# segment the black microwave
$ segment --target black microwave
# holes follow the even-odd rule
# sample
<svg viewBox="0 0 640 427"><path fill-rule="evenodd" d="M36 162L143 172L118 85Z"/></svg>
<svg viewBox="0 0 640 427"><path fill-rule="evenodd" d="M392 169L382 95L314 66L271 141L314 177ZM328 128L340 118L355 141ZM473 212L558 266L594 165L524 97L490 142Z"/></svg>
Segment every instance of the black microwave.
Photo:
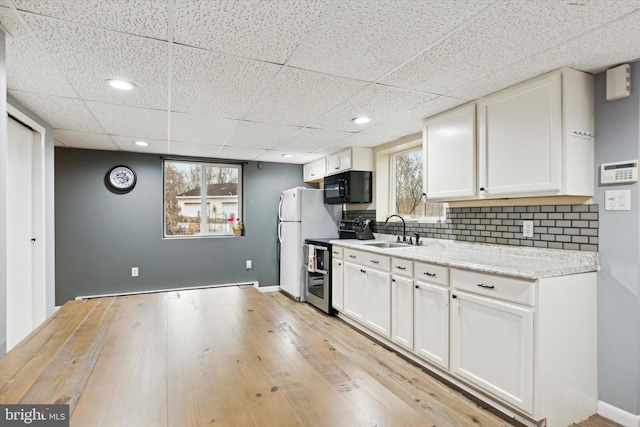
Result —
<svg viewBox="0 0 640 427"><path fill-rule="evenodd" d="M358 203L372 203L372 172L362 171L347 171L337 174L328 176L324 178L324 203L329 204Z"/></svg>

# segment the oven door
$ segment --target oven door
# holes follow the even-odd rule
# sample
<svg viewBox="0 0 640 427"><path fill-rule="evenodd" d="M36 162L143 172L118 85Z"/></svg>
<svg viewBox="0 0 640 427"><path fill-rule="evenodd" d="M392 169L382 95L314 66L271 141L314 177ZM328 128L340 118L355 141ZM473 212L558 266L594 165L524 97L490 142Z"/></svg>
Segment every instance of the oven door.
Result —
<svg viewBox="0 0 640 427"><path fill-rule="evenodd" d="M313 305L326 313L330 313L331 306L330 302L331 298L331 276L330 272L331 260L331 253L328 247L320 246L314 246L316 257L316 268L312 271L307 270L307 276L305 293L307 302ZM308 245L305 244L305 253L308 253Z"/></svg>

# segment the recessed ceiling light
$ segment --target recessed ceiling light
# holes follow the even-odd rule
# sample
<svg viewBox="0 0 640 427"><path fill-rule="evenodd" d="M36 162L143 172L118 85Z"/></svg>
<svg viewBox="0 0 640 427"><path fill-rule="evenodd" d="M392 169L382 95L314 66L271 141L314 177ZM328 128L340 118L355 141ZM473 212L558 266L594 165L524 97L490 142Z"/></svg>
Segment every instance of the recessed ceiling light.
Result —
<svg viewBox="0 0 640 427"><path fill-rule="evenodd" d="M367 117L355 117L357 118L353 118L352 121L357 124L364 124L369 122L371 120Z"/></svg>
<svg viewBox="0 0 640 427"><path fill-rule="evenodd" d="M140 146L145 146L145 147L149 145L147 142L143 141L137 141L136 140L135 145Z"/></svg>
<svg viewBox="0 0 640 427"><path fill-rule="evenodd" d="M294 156L291 154L282 154L282 157L286 158L290 158Z"/></svg>
<svg viewBox="0 0 640 427"><path fill-rule="evenodd" d="M117 89L127 91L134 89L136 86L132 83L122 80L112 79L108 79L107 81L110 86Z"/></svg>

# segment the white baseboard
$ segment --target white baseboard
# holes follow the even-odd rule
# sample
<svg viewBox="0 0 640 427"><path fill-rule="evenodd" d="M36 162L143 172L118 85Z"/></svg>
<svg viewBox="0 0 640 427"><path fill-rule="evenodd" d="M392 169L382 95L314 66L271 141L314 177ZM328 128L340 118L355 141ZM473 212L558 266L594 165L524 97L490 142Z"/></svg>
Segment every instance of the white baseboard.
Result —
<svg viewBox="0 0 640 427"><path fill-rule="evenodd" d="M193 290L212 288L220 287L241 286L245 286L247 285L257 287L259 282L255 281L255 282L230 283L226 284L212 285L207 285L187 287L165 289L161 289L141 291L123 292L119 293L105 294L101 294L81 296L78 296L74 299L78 300L95 298L106 297L112 297L133 295L154 293L167 292L171 292Z"/></svg>
<svg viewBox="0 0 640 427"><path fill-rule="evenodd" d="M635 415L618 408L602 401L598 401L597 408L597 413L602 416L626 427L640 427L640 415Z"/></svg>
<svg viewBox="0 0 640 427"><path fill-rule="evenodd" d="M254 287L260 291L261 292L276 292L280 290L280 287L277 285L272 286L268 286L260 287L258 284L258 282L255 282Z"/></svg>

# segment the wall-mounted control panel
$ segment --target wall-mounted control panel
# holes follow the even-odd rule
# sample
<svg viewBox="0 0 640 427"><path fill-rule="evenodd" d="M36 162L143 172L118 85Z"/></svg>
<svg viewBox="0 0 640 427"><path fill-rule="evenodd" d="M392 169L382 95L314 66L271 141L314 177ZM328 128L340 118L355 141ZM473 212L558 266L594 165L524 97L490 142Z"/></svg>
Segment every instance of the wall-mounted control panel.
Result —
<svg viewBox="0 0 640 427"><path fill-rule="evenodd" d="M605 163L601 164L600 171L600 184L621 184L634 183L638 181L638 160L632 160L623 162Z"/></svg>

